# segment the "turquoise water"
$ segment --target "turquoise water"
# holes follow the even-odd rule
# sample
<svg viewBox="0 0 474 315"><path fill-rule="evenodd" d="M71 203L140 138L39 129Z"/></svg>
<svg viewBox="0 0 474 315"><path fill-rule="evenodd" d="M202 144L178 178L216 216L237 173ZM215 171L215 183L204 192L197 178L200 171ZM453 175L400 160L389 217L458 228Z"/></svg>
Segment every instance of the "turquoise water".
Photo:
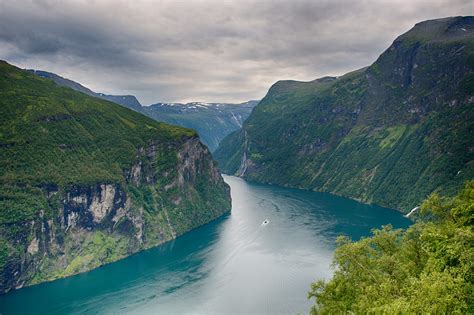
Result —
<svg viewBox="0 0 474 315"><path fill-rule="evenodd" d="M339 234L345 234L355 239L369 235L372 228L391 223L394 227L406 227L411 223L396 211L362 204L354 201L325 194L248 183L239 178L226 176L225 180L232 186L233 213L188 233L169 243L80 275L15 291L0 297L0 314L149 314L204 313L208 314L235 313L275 314L280 313L307 313L311 304L306 297L311 282L319 278L329 278L332 272L330 265L336 238ZM270 223L261 225L266 218Z"/></svg>

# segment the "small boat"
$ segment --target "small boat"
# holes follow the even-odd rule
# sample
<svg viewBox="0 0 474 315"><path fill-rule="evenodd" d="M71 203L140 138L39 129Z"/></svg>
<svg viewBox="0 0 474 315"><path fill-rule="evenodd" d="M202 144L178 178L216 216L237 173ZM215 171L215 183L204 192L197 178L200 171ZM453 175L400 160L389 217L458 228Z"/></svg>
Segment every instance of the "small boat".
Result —
<svg viewBox="0 0 474 315"><path fill-rule="evenodd" d="M267 219L265 219L262 224L263 225L267 225L270 221Z"/></svg>

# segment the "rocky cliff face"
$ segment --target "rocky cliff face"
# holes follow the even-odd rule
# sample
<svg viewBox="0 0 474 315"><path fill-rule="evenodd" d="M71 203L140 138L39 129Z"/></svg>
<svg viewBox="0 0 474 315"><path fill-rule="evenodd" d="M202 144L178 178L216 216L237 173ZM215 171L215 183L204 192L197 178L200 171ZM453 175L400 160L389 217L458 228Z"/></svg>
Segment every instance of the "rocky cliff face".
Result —
<svg viewBox="0 0 474 315"><path fill-rule="evenodd" d="M309 82L283 81L275 83L244 124L243 128L224 139L214 154L225 173L242 175L248 180L329 192L406 211L413 208L431 192L438 191L448 194L455 192L465 181L474 177L474 144L472 134L474 118L473 104L474 36L474 17L456 17L419 23L413 29L399 37L372 65L337 78L328 77Z"/></svg>
<svg viewBox="0 0 474 315"><path fill-rule="evenodd" d="M0 294L10 290L83 272L165 242L230 211L230 190L223 180L208 150L193 131L159 123L128 109L61 87L0 61L0 188Z"/></svg>

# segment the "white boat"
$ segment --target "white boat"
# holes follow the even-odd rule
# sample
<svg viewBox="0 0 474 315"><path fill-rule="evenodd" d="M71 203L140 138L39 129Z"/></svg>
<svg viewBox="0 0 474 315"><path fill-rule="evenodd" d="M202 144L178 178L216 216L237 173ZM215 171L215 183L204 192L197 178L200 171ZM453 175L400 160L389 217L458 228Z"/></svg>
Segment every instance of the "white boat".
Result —
<svg viewBox="0 0 474 315"><path fill-rule="evenodd" d="M262 224L263 225L267 225L270 221L267 219L265 219Z"/></svg>

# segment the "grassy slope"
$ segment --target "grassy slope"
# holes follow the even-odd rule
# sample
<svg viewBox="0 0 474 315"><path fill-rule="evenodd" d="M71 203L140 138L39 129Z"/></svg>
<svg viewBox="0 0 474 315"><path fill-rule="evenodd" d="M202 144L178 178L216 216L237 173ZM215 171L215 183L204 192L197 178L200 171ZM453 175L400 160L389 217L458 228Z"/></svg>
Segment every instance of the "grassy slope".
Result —
<svg viewBox="0 0 474 315"><path fill-rule="evenodd" d="M413 30L399 37L389 49L370 67L353 72L334 80L329 78L310 82L280 81L273 86L245 123L243 130L234 133L222 141L221 145L214 154L224 172L235 173L240 166L244 150L251 161L244 178L252 180L296 187L326 191L381 205L407 210L416 205L435 189L451 194L466 180L474 177L473 146L474 113L469 98L473 94L474 45L473 18L457 18L424 22L417 25Z"/></svg>

